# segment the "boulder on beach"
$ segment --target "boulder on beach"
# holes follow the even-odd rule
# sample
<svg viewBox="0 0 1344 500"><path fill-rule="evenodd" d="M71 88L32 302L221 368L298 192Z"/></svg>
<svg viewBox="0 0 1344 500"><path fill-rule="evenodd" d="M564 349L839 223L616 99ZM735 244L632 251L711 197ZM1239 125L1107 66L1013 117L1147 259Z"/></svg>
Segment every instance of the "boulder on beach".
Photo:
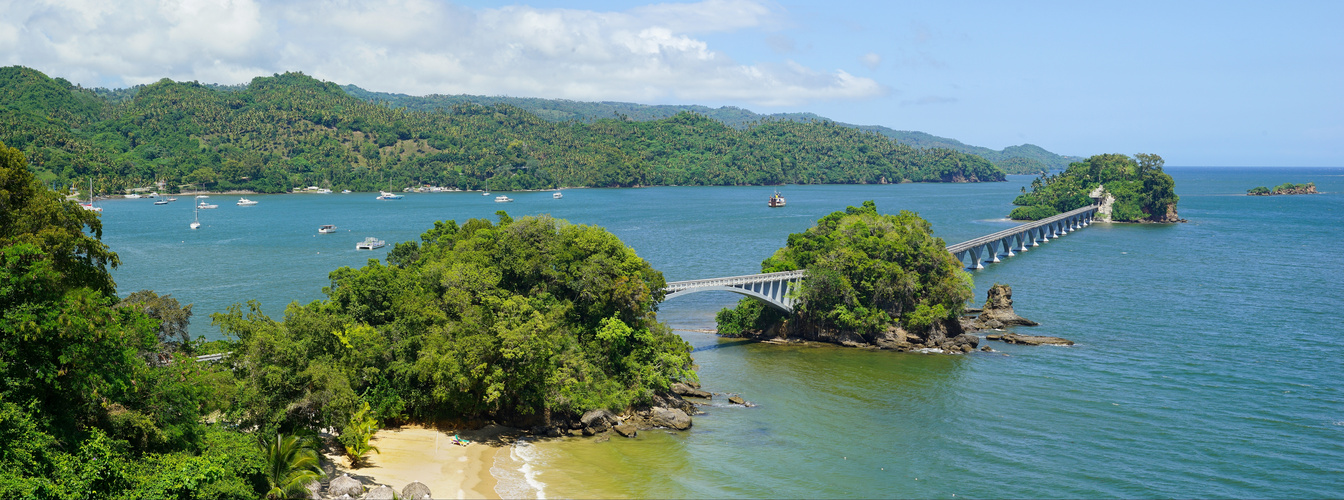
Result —
<svg viewBox="0 0 1344 500"><path fill-rule="evenodd" d="M610 429L612 425L620 423L620 420L614 414L606 410L600 409L598 410L591 410L583 414L580 420L585 435L590 435L606 431Z"/></svg>
<svg viewBox="0 0 1344 500"><path fill-rule="evenodd" d="M362 483L346 474L334 479L329 483L327 494L333 497L338 497L342 495L348 495L351 497L358 497L364 493L364 487Z"/></svg>
<svg viewBox="0 0 1344 500"><path fill-rule="evenodd" d="M659 407L654 407L651 411L649 417L650 424L656 427L666 427L678 430L685 430L691 427L692 423L691 419L682 409Z"/></svg>
<svg viewBox="0 0 1344 500"><path fill-rule="evenodd" d="M432 494L427 485L418 481L414 481L405 487L404 487L399 498L406 500L419 500L432 498Z"/></svg>
<svg viewBox="0 0 1344 500"><path fill-rule="evenodd" d="M623 423L613 427L616 433L624 437L631 438L636 437L637 433L637 427L631 424Z"/></svg>
<svg viewBox="0 0 1344 500"><path fill-rule="evenodd" d="M684 397L688 396L709 399L712 397L711 393L692 387L684 382L673 383L671 389L673 393Z"/></svg>

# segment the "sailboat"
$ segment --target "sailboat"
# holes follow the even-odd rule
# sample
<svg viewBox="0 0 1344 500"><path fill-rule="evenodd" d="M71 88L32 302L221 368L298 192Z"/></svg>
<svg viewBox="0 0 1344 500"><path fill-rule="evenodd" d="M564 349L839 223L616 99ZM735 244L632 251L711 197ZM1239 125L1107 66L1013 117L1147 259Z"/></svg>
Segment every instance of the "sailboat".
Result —
<svg viewBox="0 0 1344 500"><path fill-rule="evenodd" d="M83 209L99 212L103 211L101 207L97 207L93 205L93 200L94 198L92 186L92 180L90 177L89 183L90 187L89 192L89 202L86 204L81 203L80 205Z"/></svg>
<svg viewBox="0 0 1344 500"><path fill-rule="evenodd" d="M195 197L197 201L195 209L195 219L190 225L190 229L198 229L201 225L199 221L199 212L201 205L205 202L199 202L199 199L204 198L209 198L205 195L199 195Z"/></svg>

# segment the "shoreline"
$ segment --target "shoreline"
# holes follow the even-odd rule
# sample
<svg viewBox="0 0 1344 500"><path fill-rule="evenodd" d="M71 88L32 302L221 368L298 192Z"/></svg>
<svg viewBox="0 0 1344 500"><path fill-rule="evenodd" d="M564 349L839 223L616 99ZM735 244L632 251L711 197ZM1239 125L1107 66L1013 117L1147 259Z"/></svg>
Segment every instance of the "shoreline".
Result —
<svg viewBox="0 0 1344 500"><path fill-rule="evenodd" d="M399 492L414 480L424 483L436 499L457 498L475 498L500 499L495 489L497 482L491 472L497 452L509 445L500 436L513 429L494 426L472 431L443 428L430 428L419 425L407 425L396 428L379 430L369 442L381 451L370 454L365 466L355 469L350 467L348 459L344 456L326 455L335 466L335 477L345 473L361 481L368 488L385 484ZM451 444L454 434L470 440L470 444L464 446Z"/></svg>

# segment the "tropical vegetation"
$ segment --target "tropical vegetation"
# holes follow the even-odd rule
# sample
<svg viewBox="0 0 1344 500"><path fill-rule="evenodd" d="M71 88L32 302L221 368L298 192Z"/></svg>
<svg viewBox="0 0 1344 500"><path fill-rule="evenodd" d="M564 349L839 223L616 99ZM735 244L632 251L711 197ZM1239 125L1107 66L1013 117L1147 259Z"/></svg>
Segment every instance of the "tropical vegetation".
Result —
<svg viewBox="0 0 1344 500"><path fill-rule="evenodd" d="M1095 202L1091 196L1100 188L1099 197L1114 197L1109 218L1115 221L1164 221L1173 218L1179 198L1174 191L1174 180L1162 170L1164 162L1159 155L1140 153L1133 158L1120 154L1101 154L1072 164L1064 171L1053 175L1043 174L1032 181L1030 191L1025 187L1012 204L1019 206L1008 215L1013 220L1037 220L1086 206Z"/></svg>
<svg viewBox="0 0 1344 500"><path fill-rule="evenodd" d="M397 244L385 263L333 270L326 300L290 305L280 320L265 317L255 301L210 316L232 340L207 346L226 355L219 364L193 359L207 344L184 339L192 307L144 290L119 299L109 269L119 264L116 254L101 242L100 216L60 197L35 178L19 150L0 145L0 313L0 496L24 498L243 498L303 496L318 474L315 434L324 429L339 430L338 442L356 462L376 450L368 441L380 424L442 419L543 422L552 414L576 416L592 409L620 410L651 401L677 381L694 380L689 345L656 319L655 306L663 297L664 278L610 232L546 217L512 218L500 211L497 220L439 221L416 241Z"/></svg>
<svg viewBox="0 0 1344 500"><path fill-rule="evenodd" d="M765 307L761 301L749 298L741 300L735 308L721 310L717 317L719 333L728 337L763 331L784 321L794 320L821 328L828 328L870 335L896 325L916 334L926 332L941 320L955 319L972 293L972 281L960 262L946 250L944 241L932 235L931 225L912 211L902 211L898 214L879 214L873 201L866 201L861 205L827 215L806 231L789 235L786 245L762 263L762 273L806 269L809 275L801 284L792 315Z"/></svg>
<svg viewBox="0 0 1344 500"><path fill-rule="evenodd" d="M88 90L28 68L0 67L0 139L24 152L39 179L50 186L80 188L93 178L95 192L106 193L163 183L163 190L189 189L279 192L309 186L368 191L431 185L464 189L514 190L572 186L725 185L1000 181L1005 174L983 158L947 149L910 147L877 134L822 121L763 120L739 130L690 111L647 122L615 116L589 122L549 122L517 106L459 103L448 109L417 111L356 99L334 84L296 73L254 78L247 86L227 87L164 80L127 92Z"/></svg>

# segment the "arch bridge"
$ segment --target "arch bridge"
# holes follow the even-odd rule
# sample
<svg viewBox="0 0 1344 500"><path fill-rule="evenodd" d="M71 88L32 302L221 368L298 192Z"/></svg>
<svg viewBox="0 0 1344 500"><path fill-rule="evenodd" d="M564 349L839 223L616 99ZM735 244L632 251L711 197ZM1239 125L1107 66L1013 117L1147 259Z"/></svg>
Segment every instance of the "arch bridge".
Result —
<svg viewBox="0 0 1344 500"><path fill-rule="evenodd" d="M984 262L995 263L1001 262L1000 257L1012 257L1029 249L1087 226L1093 222L1098 206L1091 205L1074 210L946 247L948 251L958 258L968 269L984 269ZM772 307L785 312L792 312L797 297L790 293L807 274L806 270L797 270L740 276L669 282L664 290L666 300L692 293L707 291L727 291L759 299Z"/></svg>

